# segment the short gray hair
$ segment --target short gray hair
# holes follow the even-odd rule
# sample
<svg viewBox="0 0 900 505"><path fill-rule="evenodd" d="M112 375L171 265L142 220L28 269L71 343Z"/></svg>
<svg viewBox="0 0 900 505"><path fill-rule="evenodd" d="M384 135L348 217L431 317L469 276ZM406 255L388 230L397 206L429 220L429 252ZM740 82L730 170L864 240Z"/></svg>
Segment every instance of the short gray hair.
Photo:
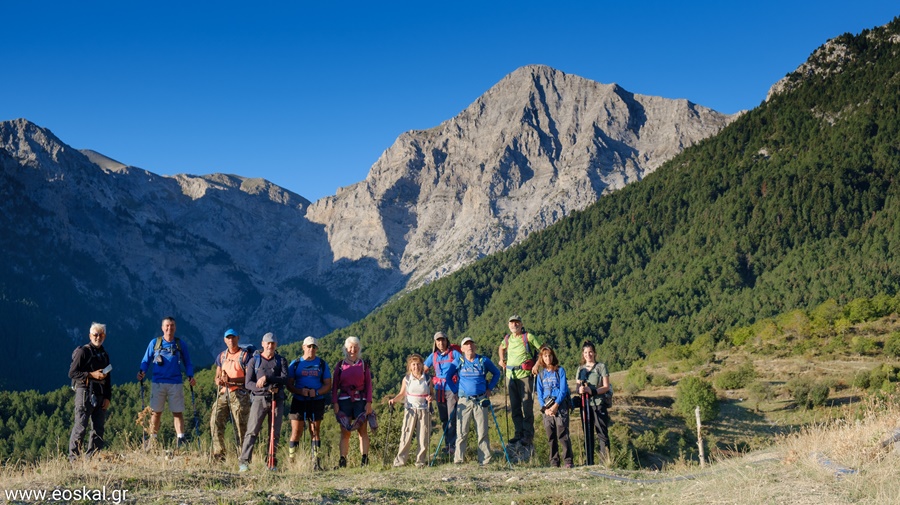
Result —
<svg viewBox="0 0 900 505"><path fill-rule="evenodd" d="M98 333L101 333L106 336L106 325L101 323L93 322L91 326L90 325L89 333L91 334L95 332L96 329Z"/></svg>
<svg viewBox="0 0 900 505"><path fill-rule="evenodd" d="M345 340L342 350L345 360L348 356L347 350L348 346L354 344L358 345L360 350L359 353L361 357L362 349L359 337L353 336L348 336Z"/></svg>

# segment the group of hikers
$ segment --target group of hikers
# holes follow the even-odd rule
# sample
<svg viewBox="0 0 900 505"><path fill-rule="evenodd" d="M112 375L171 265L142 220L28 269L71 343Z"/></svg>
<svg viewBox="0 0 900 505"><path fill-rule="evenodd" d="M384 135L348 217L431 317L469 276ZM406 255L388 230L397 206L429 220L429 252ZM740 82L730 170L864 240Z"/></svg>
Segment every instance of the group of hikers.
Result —
<svg viewBox="0 0 900 505"><path fill-rule="evenodd" d="M585 439L585 463L593 464L595 450L604 462L609 456L608 426L612 392L606 366L596 360L595 346L587 340L582 346L581 363L576 372L577 390L570 392L566 370L561 366L554 350L524 329L521 318L515 314L508 319L509 332L498 345L499 364L478 353L475 339L466 336L456 347L442 331L434 334L432 352L425 358L418 354L409 355L397 395L388 398L389 409L402 402L403 416L399 446L392 466L406 465L415 438L419 442L413 463L419 468L428 464L432 421L432 401L438 412L442 431L438 447L457 464L464 464L469 432L474 424L477 443L477 462L483 466L491 463L490 432L492 419L508 462L510 453L529 459L534 453L534 400L536 395L549 445L551 466L573 468L573 455L569 433L570 411L579 408ZM369 431L378 427L373 407L372 373L368 360L362 359L360 338L348 336L343 345L343 358L332 368L318 355L317 339L311 336L304 339L302 356L289 363L277 350L278 342L273 332L264 334L259 351L239 345L239 333L230 328L223 334L226 347L216 358L215 383L217 391L210 418L213 460L225 460L225 428L230 418L233 425L240 472L248 472L256 442L265 424L269 425L267 468L277 469L276 449L279 443L287 391L292 395L288 416L291 425L288 455L294 461L303 433L310 430L313 466L320 471L321 422L329 405L341 429L339 468L346 467L352 431L358 434L362 466L369 464ZM151 340L142 358L137 376L143 397L143 382L149 371L151 384L148 448L155 446L165 404L173 414L177 448L186 444L184 422L185 397L182 370L189 380L193 400L194 370L186 344L175 336L176 322L171 316L162 320L162 335ZM111 400L110 358L102 346L106 336L106 326L97 322L90 326L90 343L74 349L69 374L76 393L74 423L69 442L69 459L75 461L82 453L83 441L89 421L92 427L85 455L90 455L103 448L105 415ZM505 445L490 397L505 372L508 407L515 430L512 438Z"/></svg>

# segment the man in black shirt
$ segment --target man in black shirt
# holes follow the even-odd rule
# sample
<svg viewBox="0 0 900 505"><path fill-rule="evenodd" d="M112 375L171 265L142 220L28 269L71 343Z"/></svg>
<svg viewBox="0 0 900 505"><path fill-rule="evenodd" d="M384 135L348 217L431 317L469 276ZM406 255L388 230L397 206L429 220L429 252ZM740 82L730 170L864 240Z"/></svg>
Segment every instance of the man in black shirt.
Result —
<svg viewBox="0 0 900 505"><path fill-rule="evenodd" d="M90 456L104 447L104 430L106 414L110 404L111 394L110 362L108 355L102 345L106 337L106 325L94 322L90 328L90 343L79 347L73 352L69 375L76 394L75 399L74 423L69 442L69 461L75 461L80 454L84 435L89 421L93 424L86 455Z"/></svg>

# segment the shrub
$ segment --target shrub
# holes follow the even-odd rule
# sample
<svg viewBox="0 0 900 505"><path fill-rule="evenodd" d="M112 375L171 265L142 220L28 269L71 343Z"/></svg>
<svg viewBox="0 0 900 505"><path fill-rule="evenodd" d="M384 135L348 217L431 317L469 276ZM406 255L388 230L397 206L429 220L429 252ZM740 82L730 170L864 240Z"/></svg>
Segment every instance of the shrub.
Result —
<svg viewBox="0 0 900 505"><path fill-rule="evenodd" d="M895 357L900 357L900 331L896 331L891 333L885 342L884 346L884 350L885 354Z"/></svg>
<svg viewBox="0 0 900 505"><path fill-rule="evenodd" d="M624 392L630 395L632 395L646 388L650 382L651 378L650 374L641 366L637 362L631 366L624 381L623 388Z"/></svg>
<svg viewBox="0 0 900 505"><path fill-rule="evenodd" d="M774 392L772 386L767 381L755 381L749 385L748 389L752 400L754 401L755 405L754 409L758 412L761 401L770 401L774 396Z"/></svg>
<svg viewBox="0 0 900 505"><path fill-rule="evenodd" d="M828 385L822 382L817 382L808 377L796 377L787 382L787 387L798 406L807 409L824 404L828 397L830 389Z"/></svg>
<svg viewBox="0 0 900 505"><path fill-rule="evenodd" d="M736 369L724 371L717 375L714 381L716 387L723 390L729 390L745 388L757 375L752 363L748 362Z"/></svg>
<svg viewBox="0 0 900 505"><path fill-rule="evenodd" d="M706 422L714 420L718 416L719 410L718 400L712 386L707 382L695 376L689 376L681 380L676 388L676 398L672 408L684 418L689 428L696 428L695 407L699 406L701 421Z"/></svg>
<svg viewBox="0 0 900 505"><path fill-rule="evenodd" d="M851 340L851 350L855 353L862 355L870 355L876 353L878 346L873 338L862 336L854 336Z"/></svg>

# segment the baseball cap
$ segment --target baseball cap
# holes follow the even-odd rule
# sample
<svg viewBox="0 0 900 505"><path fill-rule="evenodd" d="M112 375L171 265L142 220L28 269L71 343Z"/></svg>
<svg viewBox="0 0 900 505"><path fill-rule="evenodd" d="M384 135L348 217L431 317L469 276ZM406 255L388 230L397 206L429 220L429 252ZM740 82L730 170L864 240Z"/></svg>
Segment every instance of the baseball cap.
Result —
<svg viewBox="0 0 900 505"><path fill-rule="evenodd" d="M277 340L273 332L269 332L264 335L262 339L262 343L269 343L269 342L277 344Z"/></svg>
<svg viewBox="0 0 900 505"><path fill-rule="evenodd" d="M439 331L434 334L434 340L436 341L440 339L447 339L447 336L442 332Z"/></svg>
<svg viewBox="0 0 900 505"><path fill-rule="evenodd" d="M522 322L522 321L521 317L517 314L513 314L515 315L510 316L508 320L508 322L519 321L517 322Z"/></svg>
<svg viewBox="0 0 900 505"><path fill-rule="evenodd" d="M239 334L233 329L229 328L229 329L225 331L224 336L223 338L227 338L230 336L239 337Z"/></svg>
<svg viewBox="0 0 900 505"><path fill-rule="evenodd" d="M310 346L310 345L318 347L317 346L317 339L311 336L307 336L304 340L303 343L303 347Z"/></svg>
<svg viewBox="0 0 900 505"><path fill-rule="evenodd" d="M461 345L464 345L469 342L475 343L474 342L474 340L470 337L465 337L461 342L460 346Z"/></svg>

